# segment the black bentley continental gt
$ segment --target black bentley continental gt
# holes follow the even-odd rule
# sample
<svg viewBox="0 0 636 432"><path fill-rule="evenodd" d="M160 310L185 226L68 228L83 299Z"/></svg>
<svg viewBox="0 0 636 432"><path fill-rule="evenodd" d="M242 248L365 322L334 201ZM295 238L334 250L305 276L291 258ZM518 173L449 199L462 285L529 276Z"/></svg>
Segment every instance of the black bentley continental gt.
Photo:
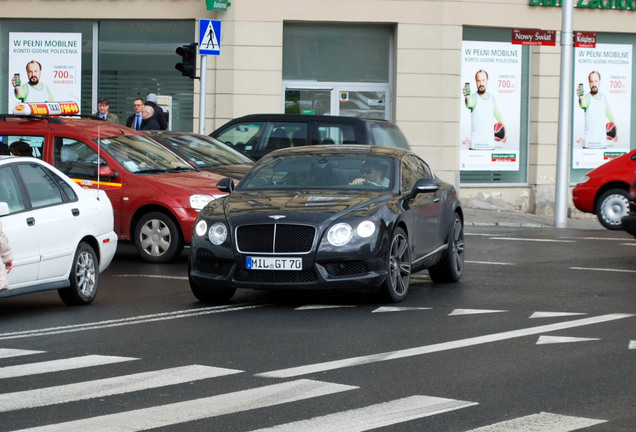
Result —
<svg viewBox="0 0 636 432"><path fill-rule="evenodd" d="M464 266L464 234L463 211L454 187L437 178L425 162L409 150L365 145L299 147L275 151L262 158L246 175L235 188L232 179L222 179L216 187L230 193L226 197L211 202L203 209L195 222L188 268L189 283L195 297L204 302L223 302L229 300L238 288L269 290L335 289L342 290L380 290L388 301L400 302L407 294L412 273L427 269L433 282L456 282L461 278Z"/></svg>

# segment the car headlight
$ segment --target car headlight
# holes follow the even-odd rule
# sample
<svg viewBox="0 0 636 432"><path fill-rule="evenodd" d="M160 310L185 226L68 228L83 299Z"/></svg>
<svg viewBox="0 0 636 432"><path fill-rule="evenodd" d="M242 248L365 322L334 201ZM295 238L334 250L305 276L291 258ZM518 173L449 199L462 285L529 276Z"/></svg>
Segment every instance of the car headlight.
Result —
<svg viewBox="0 0 636 432"><path fill-rule="evenodd" d="M208 203L214 199L214 197L210 195L202 194L196 194L190 196L190 207L196 210L200 210L204 208Z"/></svg>
<svg viewBox="0 0 636 432"><path fill-rule="evenodd" d="M198 236L203 236L206 234L207 228L207 224L205 220L200 220L195 226L195 234Z"/></svg>
<svg viewBox="0 0 636 432"><path fill-rule="evenodd" d="M349 224L345 223L338 223L329 229L327 236L327 240L334 246L342 246L348 243L351 239L353 235L353 229Z"/></svg>
<svg viewBox="0 0 636 432"><path fill-rule="evenodd" d="M211 243L218 246L224 243L227 238L228 234L228 230L226 225L222 222L218 222L213 224L210 228L208 232L208 237Z"/></svg>
<svg viewBox="0 0 636 432"><path fill-rule="evenodd" d="M375 230L375 225L372 221L366 220L359 224L356 230L357 233L360 237L365 238L369 237L374 234Z"/></svg>
<svg viewBox="0 0 636 432"><path fill-rule="evenodd" d="M577 184L581 184L585 183L590 180L590 177L588 175L584 175L578 180Z"/></svg>

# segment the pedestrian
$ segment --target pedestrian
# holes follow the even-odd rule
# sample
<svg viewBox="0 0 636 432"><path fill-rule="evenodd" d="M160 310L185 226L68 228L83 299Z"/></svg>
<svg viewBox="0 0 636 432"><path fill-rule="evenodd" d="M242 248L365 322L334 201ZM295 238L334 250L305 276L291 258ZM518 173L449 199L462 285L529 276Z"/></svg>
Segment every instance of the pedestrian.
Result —
<svg viewBox="0 0 636 432"><path fill-rule="evenodd" d="M8 239L2 228L1 221L0 224L0 255L1 259L0 270L0 292L8 290L9 286L8 275L13 268L13 259Z"/></svg>
<svg viewBox="0 0 636 432"><path fill-rule="evenodd" d="M162 108L157 105L158 98L155 93L149 93L146 98L145 105L152 107L154 111L154 117L158 124L160 130L167 130L168 124L166 117Z"/></svg>
<svg viewBox="0 0 636 432"><path fill-rule="evenodd" d="M133 100L133 105L135 113L128 117L126 121L126 126L132 128L136 130L140 130L142 121L142 116L141 114L144 107L144 100L141 98L137 98Z"/></svg>
<svg viewBox="0 0 636 432"><path fill-rule="evenodd" d="M119 123L118 116L113 113L109 112L109 99L105 97L100 97L98 100L98 111L92 115L112 123L117 124Z"/></svg>
<svg viewBox="0 0 636 432"><path fill-rule="evenodd" d="M160 126L155 117L154 112L152 107L148 105L145 105L142 110L141 114L143 119L139 130L159 130Z"/></svg>

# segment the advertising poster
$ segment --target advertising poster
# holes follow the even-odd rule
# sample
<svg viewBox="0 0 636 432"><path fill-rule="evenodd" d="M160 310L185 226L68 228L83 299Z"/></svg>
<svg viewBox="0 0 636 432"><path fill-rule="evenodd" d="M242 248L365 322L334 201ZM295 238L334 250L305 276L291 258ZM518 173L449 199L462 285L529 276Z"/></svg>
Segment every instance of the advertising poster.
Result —
<svg viewBox="0 0 636 432"><path fill-rule="evenodd" d="M462 45L462 69L461 76L462 88L458 89L460 108L460 171L519 171L520 137L520 119L522 52L521 46L500 42L464 41Z"/></svg>
<svg viewBox="0 0 636 432"><path fill-rule="evenodd" d="M10 32L9 37L9 46L8 109L10 113L66 115L79 114L81 97L81 33L40 33Z"/></svg>
<svg viewBox="0 0 636 432"><path fill-rule="evenodd" d="M630 151L631 131L630 123L631 107L632 46L621 44L596 44L596 48L574 48L574 72L573 115L572 124L573 130L572 169L593 169L613 158Z"/></svg>

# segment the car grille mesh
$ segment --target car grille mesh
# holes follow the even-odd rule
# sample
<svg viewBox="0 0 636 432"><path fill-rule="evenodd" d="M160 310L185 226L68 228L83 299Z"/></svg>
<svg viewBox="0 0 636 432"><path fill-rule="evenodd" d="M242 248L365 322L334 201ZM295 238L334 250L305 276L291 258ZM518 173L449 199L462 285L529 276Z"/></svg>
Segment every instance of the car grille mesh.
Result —
<svg viewBox="0 0 636 432"><path fill-rule="evenodd" d="M262 270L255 270L237 269L235 275L235 279L241 282L264 283L276 283L281 284L314 282L318 280L317 274L313 269L309 269L300 271L284 271Z"/></svg>
<svg viewBox="0 0 636 432"><path fill-rule="evenodd" d="M259 225L247 225L239 226L236 231L236 235L237 249L242 253L262 253L266 254L281 253L310 253L316 231L313 226L303 225L281 224L261 224Z"/></svg>

